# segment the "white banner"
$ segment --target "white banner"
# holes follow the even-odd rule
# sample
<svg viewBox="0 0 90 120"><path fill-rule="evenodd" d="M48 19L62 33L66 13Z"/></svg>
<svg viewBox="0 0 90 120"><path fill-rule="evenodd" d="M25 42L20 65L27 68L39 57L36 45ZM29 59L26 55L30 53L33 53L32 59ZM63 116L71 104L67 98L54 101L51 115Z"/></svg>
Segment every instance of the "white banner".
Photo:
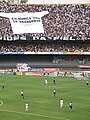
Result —
<svg viewBox="0 0 90 120"><path fill-rule="evenodd" d="M25 71L29 71L30 68L31 70L31 68L28 64L24 63L17 63L16 65L16 69L17 68L19 72Z"/></svg>
<svg viewBox="0 0 90 120"><path fill-rule="evenodd" d="M29 1L25 4L83 4L90 3L90 0L27 0ZM19 4L20 2L22 0L19 0Z"/></svg>
<svg viewBox="0 0 90 120"><path fill-rule="evenodd" d="M8 17L10 20L13 32L13 34L17 34L30 33L44 33L44 30L41 17L42 17L47 14L48 14L48 11L44 11L42 12L28 13L29 12L19 13L0 13L0 16L4 17Z"/></svg>

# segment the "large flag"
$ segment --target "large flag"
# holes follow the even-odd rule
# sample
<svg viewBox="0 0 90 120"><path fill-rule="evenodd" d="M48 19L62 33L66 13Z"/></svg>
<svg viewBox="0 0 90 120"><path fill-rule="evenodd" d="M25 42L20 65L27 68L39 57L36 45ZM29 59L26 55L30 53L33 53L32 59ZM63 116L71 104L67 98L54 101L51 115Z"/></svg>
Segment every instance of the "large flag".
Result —
<svg viewBox="0 0 90 120"><path fill-rule="evenodd" d="M44 33L44 30L41 17L42 17L47 14L48 14L48 11L41 11L43 12L38 12L30 13L26 12L20 13L0 13L0 16L9 18L10 20L13 32L13 34L17 34L30 33Z"/></svg>

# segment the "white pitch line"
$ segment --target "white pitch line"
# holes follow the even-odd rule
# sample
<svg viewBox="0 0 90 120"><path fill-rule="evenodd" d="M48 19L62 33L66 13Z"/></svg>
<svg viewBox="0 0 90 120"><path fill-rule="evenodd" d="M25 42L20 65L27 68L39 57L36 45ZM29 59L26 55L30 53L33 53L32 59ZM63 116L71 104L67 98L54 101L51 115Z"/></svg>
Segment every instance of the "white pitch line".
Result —
<svg viewBox="0 0 90 120"><path fill-rule="evenodd" d="M38 114L31 113L19 112L15 111L5 110L0 109L0 111L12 113L23 114L25 114L35 116L41 117L54 119L61 120L71 120L69 119L63 118L59 117L61 118L57 117L49 116Z"/></svg>
<svg viewBox="0 0 90 120"><path fill-rule="evenodd" d="M42 83L40 84L43 86L51 87L62 88L71 88L68 86L57 86L48 84L46 85ZM33 86L32 84L31 86Z"/></svg>
<svg viewBox="0 0 90 120"><path fill-rule="evenodd" d="M0 105L1 107L3 104L3 103L0 99L1 104Z"/></svg>

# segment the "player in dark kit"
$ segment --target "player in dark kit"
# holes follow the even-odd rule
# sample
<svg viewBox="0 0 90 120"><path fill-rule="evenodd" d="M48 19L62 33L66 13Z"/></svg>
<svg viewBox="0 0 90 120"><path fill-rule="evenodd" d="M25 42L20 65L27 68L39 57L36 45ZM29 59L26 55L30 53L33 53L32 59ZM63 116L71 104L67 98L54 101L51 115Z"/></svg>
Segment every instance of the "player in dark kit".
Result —
<svg viewBox="0 0 90 120"><path fill-rule="evenodd" d="M22 89L21 94L21 95L23 98L24 100L24 94Z"/></svg>
<svg viewBox="0 0 90 120"><path fill-rule="evenodd" d="M56 94L56 89L54 87L53 93L55 97Z"/></svg>
<svg viewBox="0 0 90 120"><path fill-rule="evenodd" d="M56 82L54 78L53 83L55 86L56 84Z"/></svg>
<svg viewBox="0 0 90 120"><path fill-rule="evenodd" d="M86 86L90 85L89 84L88 79L86 82Z"/></svg>
<svg viewBox="0 0 90 120"><path fill-rule="evenodd" d="M72 103L71 101L69 105L70 111L72 110Z"/></svg>
<svg viewBox="0 0 90 120"><path fill-rule="evenodd" d="M3 83L2 88L3 90L5 87Z"/></svg>

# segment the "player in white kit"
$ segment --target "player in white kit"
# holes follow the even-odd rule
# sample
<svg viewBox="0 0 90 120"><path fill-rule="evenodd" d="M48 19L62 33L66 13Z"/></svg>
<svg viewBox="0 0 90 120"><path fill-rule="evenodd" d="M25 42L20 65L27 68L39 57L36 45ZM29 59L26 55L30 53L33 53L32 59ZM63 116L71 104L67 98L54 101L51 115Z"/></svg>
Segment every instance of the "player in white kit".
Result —
<svg viewBox="0 0 90 120"><path fill-rule="evenodd" d="M26 102L25 107L25 111L28 112L28 106L29 108L28 102Z"/></svg>
<svg viewBox="0 0 90 120"><path fill-rule="evenodd" d="M45 85L49 84L48 83L47 79L45 79Z"/></svg>
<svg viewBox="0 0 90 120"><path fill-rule="evenodd" d="M60 108L63 108L63 99L61 97L60 102Z"/></svg>

